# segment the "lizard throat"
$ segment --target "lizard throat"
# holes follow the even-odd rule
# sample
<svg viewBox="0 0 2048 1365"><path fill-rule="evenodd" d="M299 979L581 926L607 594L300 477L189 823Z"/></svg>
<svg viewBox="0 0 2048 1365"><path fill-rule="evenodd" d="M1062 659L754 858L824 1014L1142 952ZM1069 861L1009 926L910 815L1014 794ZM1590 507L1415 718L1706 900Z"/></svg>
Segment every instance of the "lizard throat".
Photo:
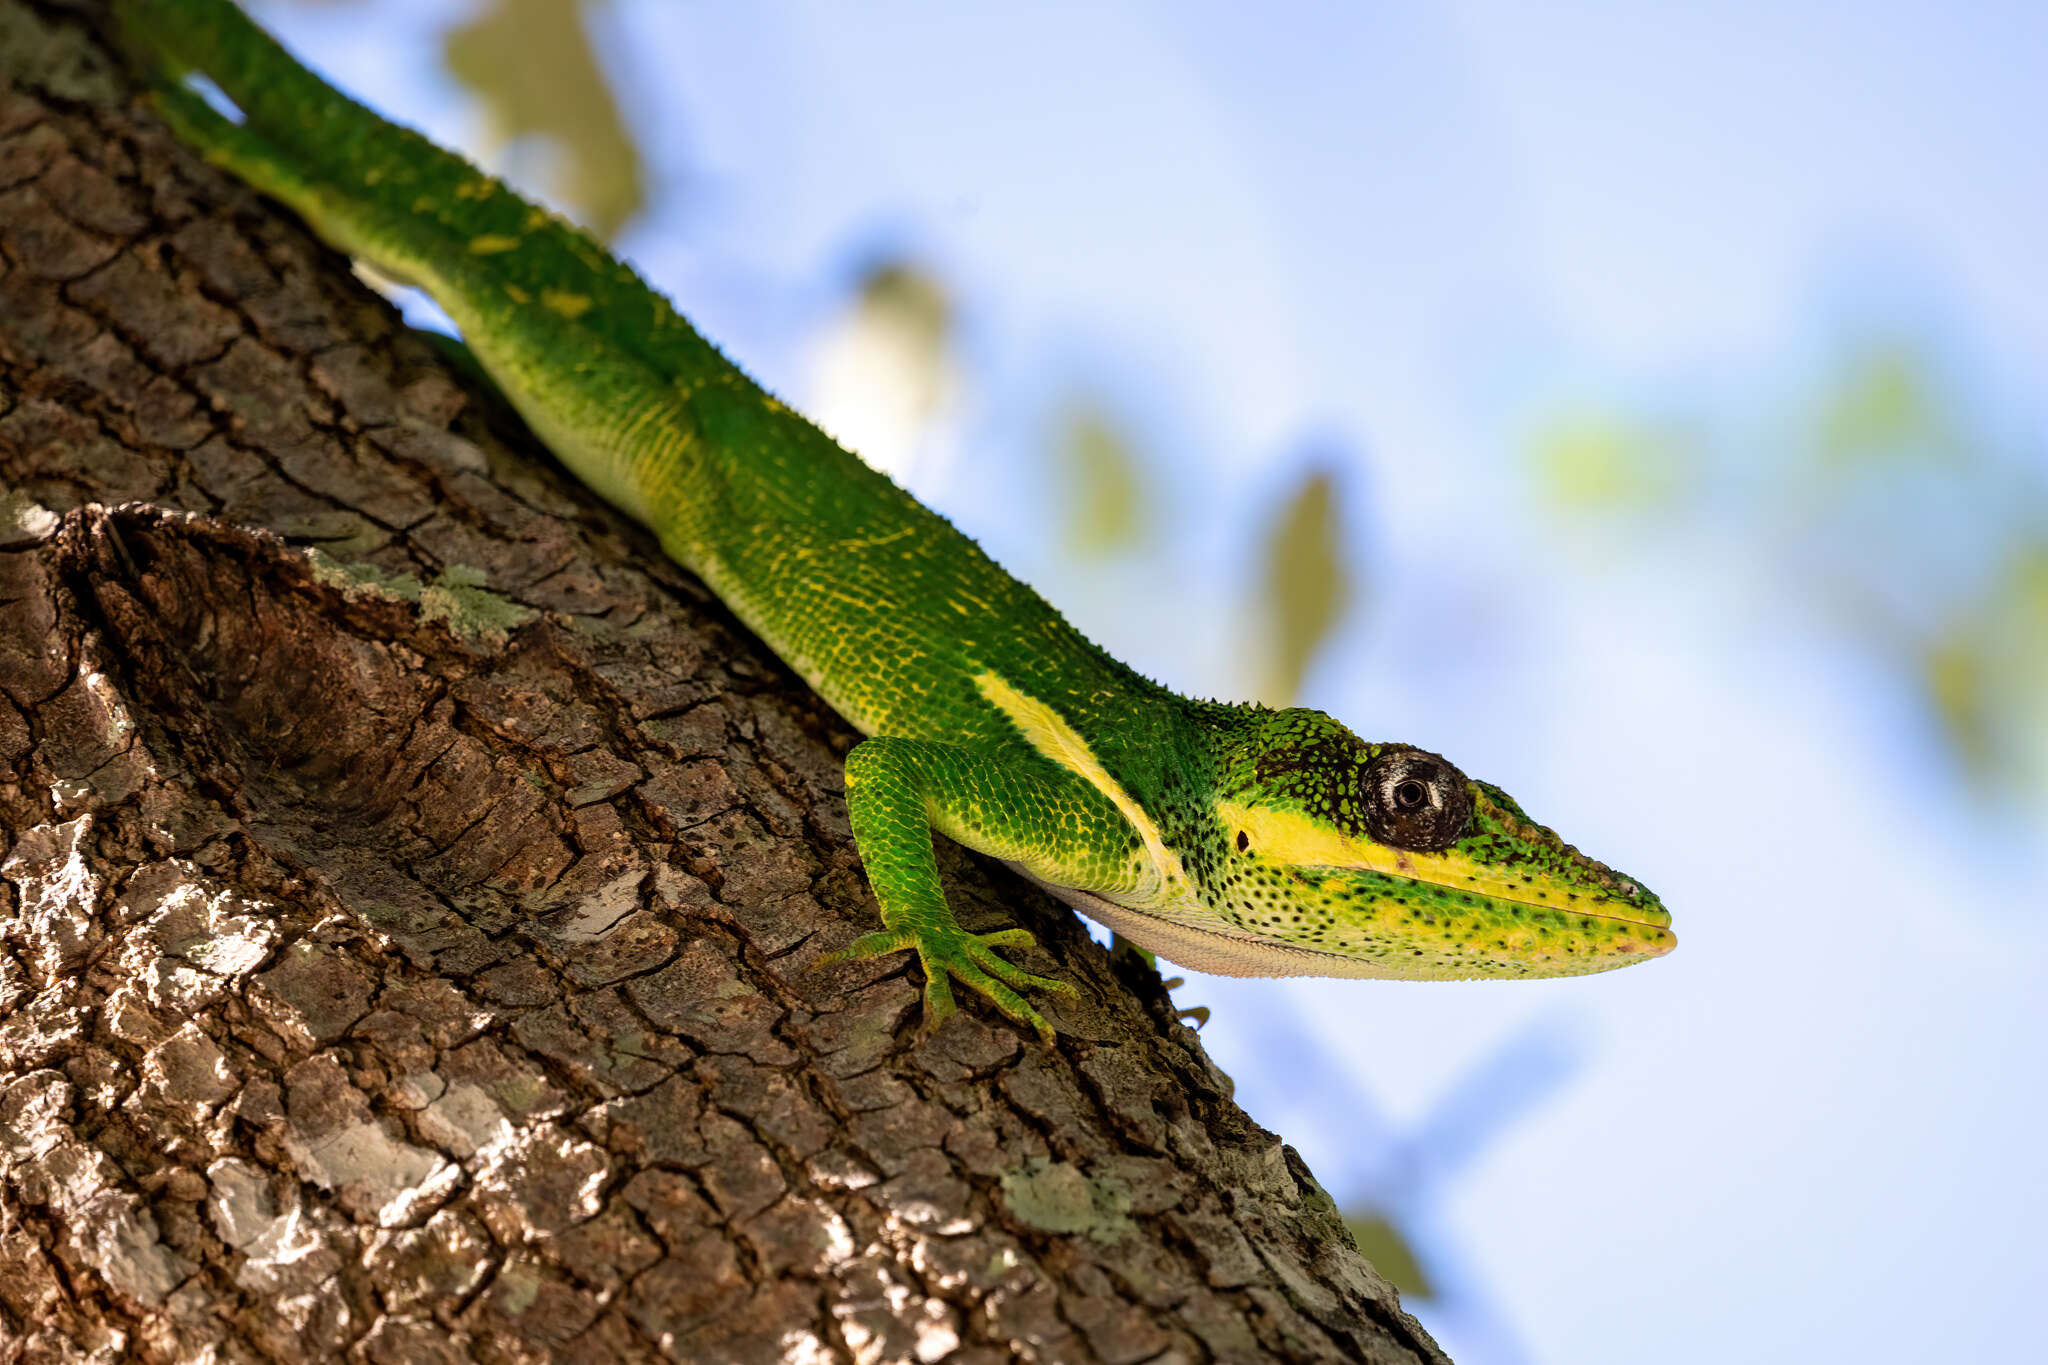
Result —
<svg viewBox="0 0 2048 1365"><path fill-rule="evenodd" d="M1023 865L1012 861L1008 865L1078 911L1151 952L1185 968L1221 976L1248 977L1326 976L1333 977L1383 977L1392 975L1367 961L1324 950L1261 939L1219 928L1193 924L1123 905L1091 892L1060 886L1035 876Z"/></svg>

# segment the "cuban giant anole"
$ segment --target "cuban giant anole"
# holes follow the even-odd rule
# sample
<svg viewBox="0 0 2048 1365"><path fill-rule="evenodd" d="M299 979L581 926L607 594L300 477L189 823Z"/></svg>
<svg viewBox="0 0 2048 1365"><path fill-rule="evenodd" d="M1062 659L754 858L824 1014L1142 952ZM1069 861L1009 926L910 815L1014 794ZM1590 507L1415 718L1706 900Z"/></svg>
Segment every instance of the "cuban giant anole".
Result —
<svg viewBox="0 0 2048 1365"><path fill-rule="evenodd" d="M595 240L416 134L390 124L307 71L227 0L124 0L121 13L138 50L157 67L157 103L173 129L215 161L293 209L332 245L427 291L456 323L477 360L543 441L580 480L656 533L665 551L702 578L756 634L866 736L845 762L848 814L883 924L845 950L863 958L914 950L923 965L928 1026L952 1011L955 980L1048 1037L1050 1026L1025 993L1070 988L1024 971L1001 954L1033 942L1022 928L974 935L955 922L934 863L933 831L1006 861L1119 934L1189 968L1230 975L1428 978L1561 976L1608 970L1664 954L1675 944L1659 899L1530 819L1504 792L1411 745L1366 741L1322 712L1190 700L1148 680L1094 644L947 522L755 384ZM235 111L218 110L194 89L190 76L209 79Z"/></svg>

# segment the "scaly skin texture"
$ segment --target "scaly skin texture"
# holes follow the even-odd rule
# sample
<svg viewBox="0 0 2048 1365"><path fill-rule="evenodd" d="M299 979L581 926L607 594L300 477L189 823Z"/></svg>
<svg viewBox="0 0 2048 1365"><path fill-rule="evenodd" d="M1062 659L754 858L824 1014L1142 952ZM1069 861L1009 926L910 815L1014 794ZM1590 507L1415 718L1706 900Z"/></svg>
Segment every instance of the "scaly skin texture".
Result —
<svg viewBox="0 0 2048 1365"><path fill-rule="evenodd" d="M1020 992L1067 988L1023 971L995 951L1031 942L1022 929L972 936L954 922L932 859L933 830L1007 861L1143 946L1190 967L1228 974L1419 978L1555 976L1602 971L1666 953L1675 943L1657 898L1529 820L1506 795L1409 746L1366 743L1323 713L1190 701L1159 687L1103 652L946 522L755 385L634 274L582 233L417 135L391 125L307 72L226 0L125 0L120 9L139 50L164 72L157 101L173 128L216 161L297 211L329 242L427 290L457 323L482 366L564 463L597 492L647 525L767 643L866 735L846 764L849 814L885 927L848 948L853 957L915 950L925 969L928 1025L950 1013L955 979L1049 1038L1051 1026ZM219 115L177 78L186 72L210 78L242 113L239 123Z"/></svg>

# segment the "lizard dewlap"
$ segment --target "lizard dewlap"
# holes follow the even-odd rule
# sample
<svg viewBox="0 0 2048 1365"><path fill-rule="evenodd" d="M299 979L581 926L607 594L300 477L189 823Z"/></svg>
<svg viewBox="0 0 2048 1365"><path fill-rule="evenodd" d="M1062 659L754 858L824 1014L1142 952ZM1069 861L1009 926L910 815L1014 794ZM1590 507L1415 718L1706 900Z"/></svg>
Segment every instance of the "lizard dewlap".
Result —
<svg viewBox="0 0 2048 1365"><path fill-rule="evenodd" d="M211 159L294 209L328 242L428 291L457 324L483 368L562 462L598 494L654 530L667 553L696 573L772 648L865 734L845 766L849 816L884 926L846 949L854 957L914 950L924 967L928 1023L951 1012L956 980L1048 1037L1051 1028L1024 993L1068 988L1022 970L998 951L1032 942L1022 929L970 935L954 921L933 861L933 831L1004 860L1138 943L1188 967L1227 974L1416 978L1561 976L1607 970L1671 951L1668 914L1640 884L1575 851L1500 792L1424 749L1365 741L1325 714L1188 700L1150 682L1100 649L940 517L762 390L596 241L417 135L388 123L311 75L226 0L123 0L119 10L136 45L161 71L156 100L169 124ZM185 77L209 79L240 117L202 101Z"/></svg>

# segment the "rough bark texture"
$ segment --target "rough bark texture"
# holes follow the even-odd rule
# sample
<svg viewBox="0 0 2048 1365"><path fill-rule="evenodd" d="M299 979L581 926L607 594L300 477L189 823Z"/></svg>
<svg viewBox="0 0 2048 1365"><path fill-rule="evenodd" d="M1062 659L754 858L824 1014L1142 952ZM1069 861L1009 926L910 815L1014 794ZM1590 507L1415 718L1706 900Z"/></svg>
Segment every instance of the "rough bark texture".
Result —
<svg viewBox="0 0 2048 1365"><path fill-rule="evenodd" d="M842 808L840 761L854 736L650 542L583 493L283 214L185 155L132 101L92 4L0 4L0 757L0 1358L841 1361L1440 1360L1291 1150L1247 1120L1147 975L1119 981L1067 912L948 848L947 882L970 927L1023 922L1048 944L1030 965L1082 984L1050 1051L978 1009L920 1040L917 974L904 961L827 969L818 960L874 922Z"/></svg>

